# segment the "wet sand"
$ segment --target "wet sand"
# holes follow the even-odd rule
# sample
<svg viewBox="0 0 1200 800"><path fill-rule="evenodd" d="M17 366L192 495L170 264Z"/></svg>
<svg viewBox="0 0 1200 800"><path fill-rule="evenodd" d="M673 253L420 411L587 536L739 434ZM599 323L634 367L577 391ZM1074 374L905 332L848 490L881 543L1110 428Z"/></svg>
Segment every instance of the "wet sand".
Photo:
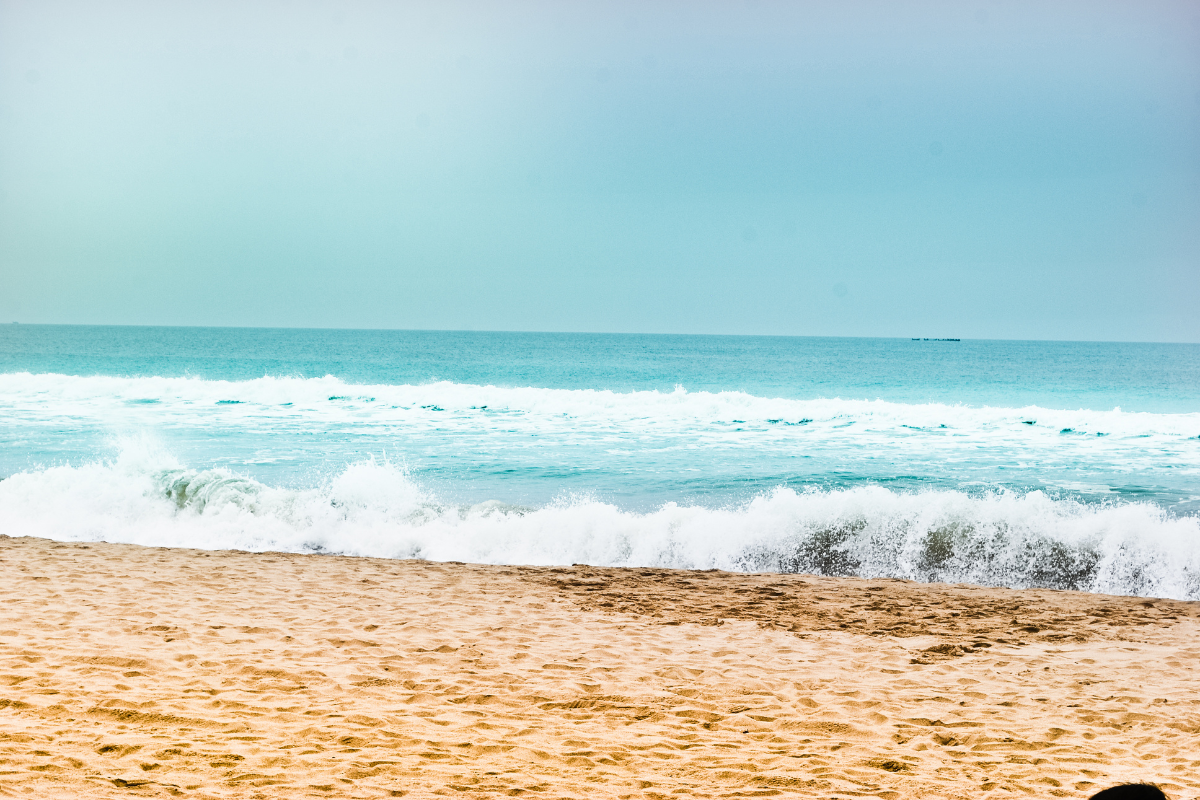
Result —
<svg viewBox="0 0 1200 800"><path fill-rule="evenodd" d="M1127 779L1159 782L1173 800L1200 796L1200 604L1036 590L1018 591L891 581L635 569L501 567L266 553L211 552L0 537L0 796L254 798L503 797L879 797L883 798L1080 797Z"/></svg>

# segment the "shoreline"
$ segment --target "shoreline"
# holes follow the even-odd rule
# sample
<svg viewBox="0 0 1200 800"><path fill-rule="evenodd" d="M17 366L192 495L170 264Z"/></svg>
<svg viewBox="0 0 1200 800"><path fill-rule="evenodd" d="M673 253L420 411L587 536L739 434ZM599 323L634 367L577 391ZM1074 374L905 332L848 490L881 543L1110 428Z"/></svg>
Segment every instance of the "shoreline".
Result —
<svg viewBox="0 0 1200 800"><path fill-rule="evenodd" d="M191 550L2 537L0 546L0 795L244 797L681 797L754 796L959 798L1024 793L1081 798L1120 781L1154 780L1175 800L1200 794L1200 762L1192 751L1200 729L1200 602L849 578L625 568L493 566L336 556Z"/></svg>

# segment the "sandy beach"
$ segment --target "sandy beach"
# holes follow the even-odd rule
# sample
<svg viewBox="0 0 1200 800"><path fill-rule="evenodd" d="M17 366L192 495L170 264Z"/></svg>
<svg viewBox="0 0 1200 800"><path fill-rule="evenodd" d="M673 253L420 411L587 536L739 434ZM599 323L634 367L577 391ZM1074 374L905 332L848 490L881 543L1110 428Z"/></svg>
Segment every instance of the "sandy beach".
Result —
<svg viewBox="0 0 1200 800"><path fill-rule="evenodd" d="M1200 797L1200 604L1036 590L1021 591L872 580L640 569L532 568L63 543L0 537L0 795L45 797L348 798L453 796L480 797L1083 797L1117 781L1157 781L1172 799Z"/></svg>

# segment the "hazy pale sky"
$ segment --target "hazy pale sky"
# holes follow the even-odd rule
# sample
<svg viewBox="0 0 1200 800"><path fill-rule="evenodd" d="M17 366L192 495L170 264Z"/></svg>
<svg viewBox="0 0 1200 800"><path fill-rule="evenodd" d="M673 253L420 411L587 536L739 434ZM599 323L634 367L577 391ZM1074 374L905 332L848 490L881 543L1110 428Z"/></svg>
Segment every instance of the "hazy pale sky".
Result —
<svg viewBox="0 0 1200 800"><path fill-rule="evenodd" d="M0 320L22 322L669 332L1200 341L1200 2L615 2L73 2L0 0Z"/></svg>

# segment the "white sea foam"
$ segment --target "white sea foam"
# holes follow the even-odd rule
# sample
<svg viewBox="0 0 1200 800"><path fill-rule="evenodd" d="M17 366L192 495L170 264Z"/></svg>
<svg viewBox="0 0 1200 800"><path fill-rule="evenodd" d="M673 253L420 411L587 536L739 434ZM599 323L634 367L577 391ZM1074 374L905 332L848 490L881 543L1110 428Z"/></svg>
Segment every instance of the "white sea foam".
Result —
<svg viewBox="0 0 1200 800"><path fill-rule="evenodd" d="M1135 413L1113 410L986 407L831 398L806 400L758 397L741 392L576 390L485 386L439 382L420 385L356 385L334 378L263 378L245 381L13 373L0 375L0 436L31 445L0 454L0 465L7 471L97 456L112 436L145 429L192 443L194 458L206 464L288 463L294 474L327 457L339 464L384 451L409 457L424 470L433 462L457 480L471 481L473 470L528 469L530 474L600 475L590 489L611 490L616 475L712 475L723 481L772 481L774 476L915 475L949 485L998 485L1051 488L1098 496L1108 493L1152 492L1151 499L1195 509L1191 488L1200 484L1200 413ZM654 502L674 497L678 484L657 484ZM541 483L532 493L547 498L561 487ZM578 476L569 486L588 487ZM725 465L738 463L736 476Z"/></svg>
<svg viewBox="0 0 1200 800"><path fill-rule="evenodd" d="M1172 517L1150 503L1088 505L1035 492L970 495L959 491L894 492L875 486L831 491L778 489L736 506L717 509L668 503L649 513L633 513L590 498L566 498L539 508L520 508L493 502L467 506L445 504L394 465L369 461L353 464L318 488L297 491L268 486L223 470L191 470L151 445L133 443L114 461L22 472L0 482L0 532L64 540L126 542L157 546L337 553L365 556L541 565L583 563L602 565L806 572L1027 587L1039 586L1200 600L1200 520L1193 516Z"/></svg>
<svg viewBox="0 0 1200 800"><path fill-rule="evenodd" d="M688 391L680 386L671 392L548 389L531 387L503 387L437 382L418 385L352 385L332 376L308 379L268 377L243 381L151 377L73 376L54 374L0 373L0 395L7 410L28 415L113 415L146 412L148 406L159 406L169 415L210 414L218 409L227 419L299 415L333 422L424 418L484 412L589 421L701 424L812 424L856 422L870 426L922 429L957 428L966 429L1023 424L1039 430L1120 436L1200 437L1200 413L1157 413L1111 410L984 407L936 403L914 404L876 400L831 398L804 400L760 397L741 392Z"/></svg>

